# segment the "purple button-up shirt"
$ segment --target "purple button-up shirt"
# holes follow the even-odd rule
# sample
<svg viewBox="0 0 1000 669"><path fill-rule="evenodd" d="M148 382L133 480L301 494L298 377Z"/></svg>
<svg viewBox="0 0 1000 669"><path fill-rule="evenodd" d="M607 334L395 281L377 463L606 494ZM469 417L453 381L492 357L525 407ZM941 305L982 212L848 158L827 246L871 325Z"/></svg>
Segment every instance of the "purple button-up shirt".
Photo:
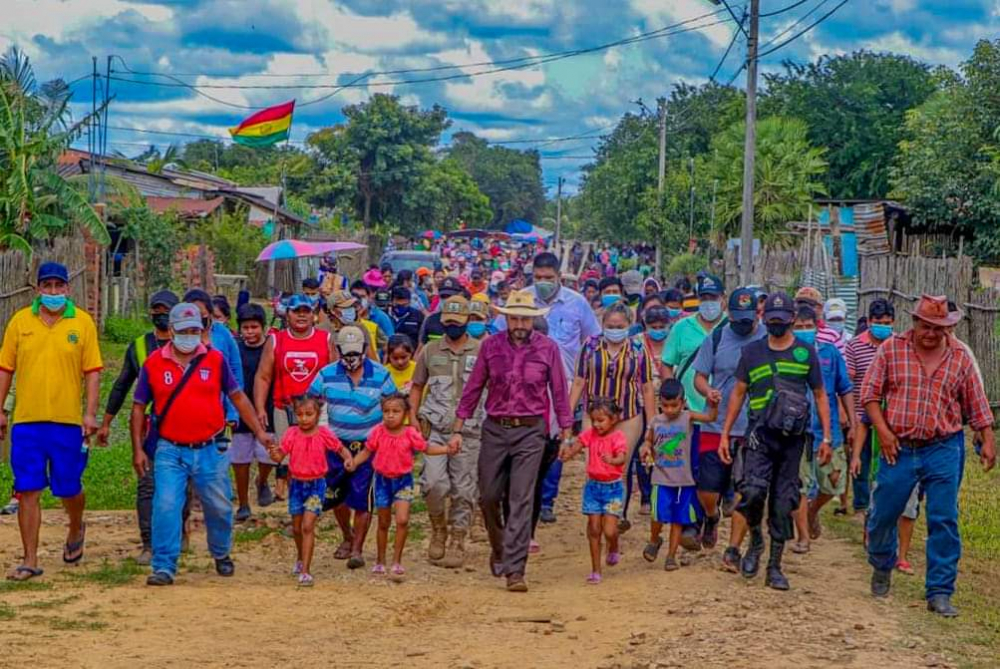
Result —
<svg viewBox="0 0 1000 669"><path fill-rule="evenodd" d="M549 399L550 392L559 428L572 427L573 419L568 404L568 387L558 346L551 338L533 331L527 342L519 347L513 344L507 331L487 337L481 346L479 355L464 389L456 413L458 418L466 420L473 416L484 387L489 387L485 407L487 415L491 417L518 417L539 416L547 419L550 410Z"/></svg>

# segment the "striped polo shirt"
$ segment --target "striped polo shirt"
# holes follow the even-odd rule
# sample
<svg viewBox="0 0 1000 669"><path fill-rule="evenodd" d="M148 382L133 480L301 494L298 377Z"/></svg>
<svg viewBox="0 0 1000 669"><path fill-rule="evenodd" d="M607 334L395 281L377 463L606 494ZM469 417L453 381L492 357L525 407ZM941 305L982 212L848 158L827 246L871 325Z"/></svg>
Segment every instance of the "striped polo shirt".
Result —
<svg viewBox="0 0 1000 669"><path fill-rule="evenodd" d="M865 420L866 412L861 402L861 389L862 381L877 352L880 342L876 343L872 338L869 331L866 331L848 341L844 353L844 357L849 377L854 387L854 401L855 413L858 420Z"/></svg>
<svg viewBox="0 0 1000 669"><path fill-rule="evenodd" d="M630 339L626 341L617 354L611 354L600 335L588 339L581 352L577 367L577 376L585 380L586 398L607 397L614 398L622 410L621 420L627 420L641 413L643 408L642 385L653 381L652 367L641 341Z"/></svg>
<svg viewBox="0 0 1000 669"><path fill-rule="evenodd" d="M356 386L341 362L332 363L322 368L309 387L308 395L322 398L326 404L329 428L345 445L358 441L364 441L372 429L382 421L381 401L385 397L395 394L397 389L389 372L383 365L366 358L363 362L363 376Z"/></svg>

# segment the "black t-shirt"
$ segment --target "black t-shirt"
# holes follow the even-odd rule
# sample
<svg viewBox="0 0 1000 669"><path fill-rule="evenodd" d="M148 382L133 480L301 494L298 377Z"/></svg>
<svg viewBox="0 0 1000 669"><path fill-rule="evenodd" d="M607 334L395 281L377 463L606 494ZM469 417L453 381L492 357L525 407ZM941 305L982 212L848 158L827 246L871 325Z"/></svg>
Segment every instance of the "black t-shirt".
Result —
<svg viewBox="0 0 1000 669"><path fill-rule="evenodd" d="M395 309L392 310L391 317L396 334L406 334L416 345L424 319L424 317L422 313L410 307L406 307L405 313L401 316L397 316Z"/></svg>
<svg viewBox="0 0 1000 669"><path fill-rule="evenodd" d="M255 377L265 346L263 344L257 347L250 347L241 339L237 339L237 344L240 354L244 381L243 389L253 405L254 399L254 385ZM269 392L266 404L266 408L269 425L274 426L273 388ZM240 433L248 433L252 431L241 418L235 432Z"/></svg>
<svg viewBox="0 0 1000 669"><path fill-rule="evenodd" d="M752 426L756 422L768 404L775 391L774 374L778 374L784 386L800 386L803 395L808 395L807 389L817 390L823 388L822 375L818 356L814 347L798 340L789 348L781 351L770 349L767 337L744 346L735 374L736 379L748 384L749 421Z"/></svg>

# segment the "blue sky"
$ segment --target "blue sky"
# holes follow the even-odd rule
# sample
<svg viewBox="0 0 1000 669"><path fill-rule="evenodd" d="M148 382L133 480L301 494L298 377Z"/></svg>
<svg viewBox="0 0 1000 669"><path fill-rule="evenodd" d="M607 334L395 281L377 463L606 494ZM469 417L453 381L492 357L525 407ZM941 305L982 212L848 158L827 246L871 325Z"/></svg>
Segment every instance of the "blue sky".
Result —
<svg viewBox="0 0 1000 669"><path fill-rule="evenodd" d="M343 84L364 73L495 61L591 47L687 21L718 9L707 0L5 0L0 28L0 49L16 43L30 54L40 80L60 76L70 82L89 73L95 55L103 72L108 55L120 56L113 65L110 147L132 156L151 142L162 147L185 138L114 129L119 127L228 137L225 129L252 111L231 106L258 107L298 99L292 139L301 141L310 131L342 121L341 109L378 91L396 93L408 104L445 106L455 121L450 132L467 129L492 140L542 140L579 135L599 136L640 98L651 105L677 81L704 82L714 69L736 29L724 14L687 24L691 31L528 68L463 79L404 85L399 80L472 72L486 68L369 77L365 87L345 89L323 101L304 105L330 93L329 89L202 88L214 101L183 87L152 86L138 82L175 83L167 78L126 72L168 73L193 86L278 86ZM907 54L931 63L956 66L969 54L976 40L1000 35L1000 0L851 0L817 28L762 61L764 70L778 68L782 59L807 60L862 48ZM572 192L595 139L534 145L543 153L546 185L564 175ZM798 7L761 19L763 43L800 21L775 44L804 28L838 4L840 0L808 0ZM718 78L727 81L738 66L746 44L739 39ZM77 113L90 108L90 80L75 84ZM798 0L761 0L762 12L771 13L796 4ZM738 15L743 1L729 0Z"/></svg>

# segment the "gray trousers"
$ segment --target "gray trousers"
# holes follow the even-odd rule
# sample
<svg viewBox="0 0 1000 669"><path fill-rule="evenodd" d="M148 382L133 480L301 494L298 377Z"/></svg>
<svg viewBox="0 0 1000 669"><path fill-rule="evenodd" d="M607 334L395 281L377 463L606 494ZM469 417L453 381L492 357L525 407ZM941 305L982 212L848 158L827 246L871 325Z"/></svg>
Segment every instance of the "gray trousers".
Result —
<svg viewBox="0 0 1000 669"><path fill-rule="evenodd" d="M478 464L480 501L495 563L500 564L505 575L524 574L527 560L531 531L531 517L536 481L546 442L544 422L528 427L504 428L490 418L483 423L481 445ZM509 504L509 513L505 519L502 510L504 498Z"/></svg>
<svg viewBox="0 0 1000 669"><path fill-rule="evenodd" d="M428 513L432 515L444 515L449 496L451 500L448 523L453 530L468 531L471 524L472 510L476 501L477 489L477 463L480 452L480 443L479 436L463 435L462 450L454 456L444 455L425 456L421 477L421 488L426 501ZM428 442L432 444L446 445L452 434L432 429Z"/></svg>

